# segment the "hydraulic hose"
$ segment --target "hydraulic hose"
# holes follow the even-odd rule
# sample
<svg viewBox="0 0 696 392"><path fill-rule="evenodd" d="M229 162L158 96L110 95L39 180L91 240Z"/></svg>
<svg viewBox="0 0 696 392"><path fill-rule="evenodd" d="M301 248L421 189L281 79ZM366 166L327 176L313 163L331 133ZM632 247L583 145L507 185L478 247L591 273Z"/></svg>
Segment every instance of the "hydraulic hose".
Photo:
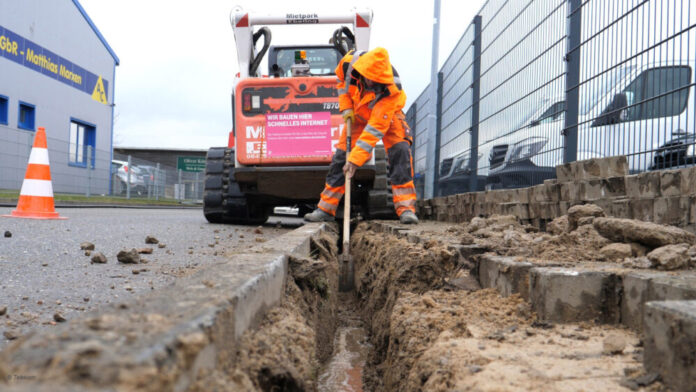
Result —
<svg viewBox="0 0 696 392"><path fill-rule="evenodd" d="M333 45L341 54L343 56L351 50L354 49L355 38L351 30L347 26L343 26L333 32Z"/></svg>
<svg viewBox="0 0 696 392"><path fill-rule="evenodd" d="M259 52L254 58L249 67L249 76L255 76L259 66L264 56L269 49L272 36L270 30L266 27L261 27L257 32L253 34L253 45L254 49L258 40L263 34L264 38L264 43L262 48Z"/></svg>

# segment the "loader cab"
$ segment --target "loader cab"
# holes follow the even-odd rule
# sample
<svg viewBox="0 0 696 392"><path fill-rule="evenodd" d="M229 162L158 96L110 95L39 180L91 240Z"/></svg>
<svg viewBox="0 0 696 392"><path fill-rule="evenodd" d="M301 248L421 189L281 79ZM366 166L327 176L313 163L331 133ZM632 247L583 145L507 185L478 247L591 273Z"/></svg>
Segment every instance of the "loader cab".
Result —
<svg viewBox="0 0 696 392"><path fill-rule="evenodd" d="M311 76L326 76L335 75L335 70L342 56L338 50L332 45L320 45L306 46L271 46L269 51L268 64L268 75L275 77L291 77L291 67L295 62L295 55L297 51L305 50L306 54L306 59L309 64Z"/></svg>

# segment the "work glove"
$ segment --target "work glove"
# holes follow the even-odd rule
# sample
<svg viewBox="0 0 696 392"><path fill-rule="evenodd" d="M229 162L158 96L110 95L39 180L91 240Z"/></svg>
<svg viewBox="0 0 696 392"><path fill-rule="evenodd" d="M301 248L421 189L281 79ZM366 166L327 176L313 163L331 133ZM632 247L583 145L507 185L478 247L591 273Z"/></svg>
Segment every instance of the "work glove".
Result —
<svg viewBox="0 0 696 392"><path fill-rule="evenodd" d="M342 114L345 123L346 122L347 123L349 119L353 125L355 122L355 115L353 110L351 109L347 109L343 111Z"/></svg>

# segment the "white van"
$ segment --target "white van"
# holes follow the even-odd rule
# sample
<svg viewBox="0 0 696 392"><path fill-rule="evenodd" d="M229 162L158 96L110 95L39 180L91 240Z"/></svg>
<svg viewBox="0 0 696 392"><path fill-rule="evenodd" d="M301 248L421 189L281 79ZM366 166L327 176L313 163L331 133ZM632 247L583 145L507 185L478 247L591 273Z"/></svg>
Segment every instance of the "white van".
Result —
<svg viewBox="0 0 696 392"><path fill-rule="evenodd" d="M651 169L656 158L655 153L675 136L694 132L694 85L693 60L657 62L617 68L586 83L580 88L580 106L578 122L578 141L577 160L620 155L626 155L631 173ZM564 128L564 112L559 116L547 122L533 122L517 136L513 134L508 142L495 146L500 150L504 149L506 155L502 164L490 169L489 184L495 184L495 188L509 188L533 185L555 177L555 167L563 162ZM558 99L548 107L562 103Z"/></svg>
<svg viewBox="0 0 696 392"><path fill-rule="evenodd" d="M539 105L526 120L523 124L512 132L496 140L495 145L492 146L489 161L484 163L489 166L488 176L485 188L488 190L524 187L530 184L541 183L546 179L555 177L555 166L548 167L543 163L556 161L554 155L559 153L552 146L563 142L559 134L562 130L565 111L565 102L562 97L543 99ZM552 138L561 140L551 140Z"/></svg>
<svg viewBox="0 0 696 392"><path fill-rule="evenodd" d="M470 166L470 160L471 152L467 151L458 155L442 160L439 170L440 170L438 181L438 196L446 196L456 194L470 192L470 180L472 173ZM476 191L480 191L484 190L487 178L487 160L490 153L491 144L479 146L478 157L478 163L476 177Z"/></svg>

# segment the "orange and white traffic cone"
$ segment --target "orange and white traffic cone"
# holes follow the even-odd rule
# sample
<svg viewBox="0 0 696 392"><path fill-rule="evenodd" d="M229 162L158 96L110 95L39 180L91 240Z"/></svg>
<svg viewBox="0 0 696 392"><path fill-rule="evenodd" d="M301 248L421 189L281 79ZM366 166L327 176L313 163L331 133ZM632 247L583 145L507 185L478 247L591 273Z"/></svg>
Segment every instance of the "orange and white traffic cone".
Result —
<svg viewBox="0 0 696 392"><path fill-rule="evenodd" d="M26 173L21 190L16 210L12 211L10 215L2 215L6 217L37 219L68 219L60 216L54 209L54 198L51 180L50 170L45 128L39 127L34 139L33 147L31 151Z"/></svg>

